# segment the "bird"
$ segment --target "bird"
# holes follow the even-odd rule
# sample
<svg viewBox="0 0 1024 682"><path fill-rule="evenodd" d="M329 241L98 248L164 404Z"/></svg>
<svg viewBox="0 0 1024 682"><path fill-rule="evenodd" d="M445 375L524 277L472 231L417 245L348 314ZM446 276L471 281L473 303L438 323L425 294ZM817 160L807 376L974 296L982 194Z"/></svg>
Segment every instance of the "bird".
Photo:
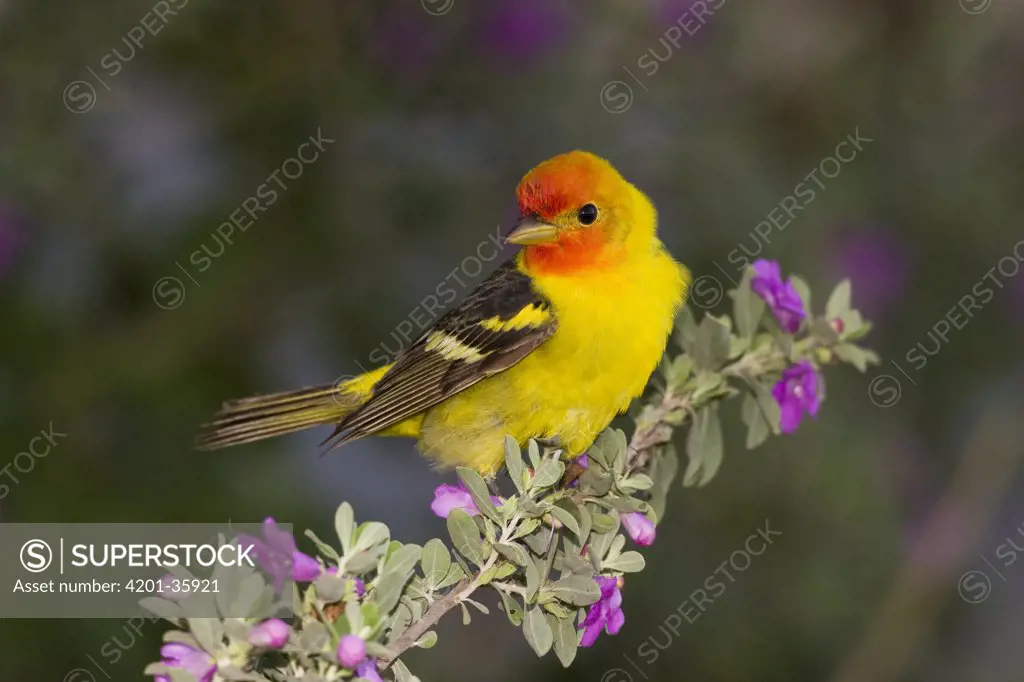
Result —
<svg viewBox="0 0 1024 682"><path fill-rule="evenodd" d="M228 401L197 436L196 446L203 451L252 442L317 426L335 425L324 452L369 435L415 438L419 451L441 468L469 467L491 481L503 467L506 435L525 445L531 438L554 444L568 461L583 455L600 433L642 393L664 353L677 314L685 302L692 274L667 251L657 234L657 214L653 203L602 157L578 149L555 156L526 172L516 189L520 218L504 242L523 247L386 365L334 384Z"/></svg>

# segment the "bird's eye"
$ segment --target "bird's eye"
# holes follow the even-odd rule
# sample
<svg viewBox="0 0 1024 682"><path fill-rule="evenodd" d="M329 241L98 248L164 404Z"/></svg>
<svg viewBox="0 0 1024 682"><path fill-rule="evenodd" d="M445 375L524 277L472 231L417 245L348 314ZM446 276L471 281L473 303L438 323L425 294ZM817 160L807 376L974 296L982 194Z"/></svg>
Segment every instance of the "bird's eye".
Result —
<svg viewBox="0 0 1024 682"><path fill-rule="evenodd" d="M590 225L594 223L598 216L598 210L596 206L588 203L579 209L578 214L578 219L581 224L586 225Z"/></svg>

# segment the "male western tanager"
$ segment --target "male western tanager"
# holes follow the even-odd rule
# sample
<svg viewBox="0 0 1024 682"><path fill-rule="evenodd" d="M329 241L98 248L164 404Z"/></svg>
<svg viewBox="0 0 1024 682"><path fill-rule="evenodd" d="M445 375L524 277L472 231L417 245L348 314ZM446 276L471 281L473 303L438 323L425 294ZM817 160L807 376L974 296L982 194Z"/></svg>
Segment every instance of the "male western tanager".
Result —
<svg viewBox="0 0 1024 682"><path fill-rule="evenodd" d="M198 444L204 450L244 443L324 424L337 424L327 442L332 447L372 434L415 437L422 452L444 466L469 466L489 477L502 467L506 433L521 442L535 437L556 442L570 458L581 455L601 431L641 393L663 352L677 311L684 301L691 274L673 259L656 236L656 212L650 201L602 158L577 150L545 161L527 173L516 188L521 219L505 241L526 247L504 264L390 364L342 383L227 402L199 437Z"/></svg>

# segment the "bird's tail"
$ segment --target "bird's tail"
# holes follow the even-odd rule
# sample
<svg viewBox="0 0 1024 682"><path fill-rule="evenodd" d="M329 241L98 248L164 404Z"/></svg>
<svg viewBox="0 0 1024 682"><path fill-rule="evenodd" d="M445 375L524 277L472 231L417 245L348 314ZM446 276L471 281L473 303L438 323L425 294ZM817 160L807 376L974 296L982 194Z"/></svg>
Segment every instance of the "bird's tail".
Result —
<svg viewBox="0 0 1024 682"><path fill-rule="evenodd" d="M258 396L225 402L212 421L203 425L196 440L196 447L201 450L211 450L265 439L298 431L315 426L336 423L361 405L369 397L373 386L389 367L383 367L358 377L328 385Z"/></svg>

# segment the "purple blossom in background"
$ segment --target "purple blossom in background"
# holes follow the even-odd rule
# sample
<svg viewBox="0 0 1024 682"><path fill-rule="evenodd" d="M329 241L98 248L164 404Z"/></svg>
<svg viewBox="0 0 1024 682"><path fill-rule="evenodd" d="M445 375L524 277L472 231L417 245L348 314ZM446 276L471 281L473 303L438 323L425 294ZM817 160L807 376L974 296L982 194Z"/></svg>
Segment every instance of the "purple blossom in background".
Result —
<svg viewBox="0 0 1024 682"><path fill-rule="evenodd" d="M857 305L868 317L875 318L900 301L906 289L910 271L909 252L904 242L894 233L871 228L841 235L830 247L830 268L839 278L848 277L854 282Z"/></svg>
<svg viewBox="0 0 1024 682"><path fill-rule="evenodd" d="M653 544L656 536L656 530L654 524L643 514L638 512L622 513L621 517L622 524L630 538L637 544L643 546L649 546Z"/></svg>
<svg viewBox="0 0 1024 682"><path fill-rule="evenodd" d="M796 291L790 279L782 281L780 266L777 262L760 259L752 263L755 274L751 281L751 289L768 304L783 330L791 334L796 333L806 316L802 300Z"/></svg>
<svg viewBox="0 0 1024 682"><path fill-rule="evenodd" d="M173 642L162 646L161 650L162 662L169 667L179 668L189 673L200 682L210 682L217 669L214 659L204 652L181 643ZM170 682L170 677L166 675L156 675L155 682Z"/></svg>
<svg viewBox="0 0 1024 682"><path fill-rule="evenodd" d="M478 33L485 49L500 57L510 60L522 61L539 56L558 43L568 32L568 22L565 13L554 0L500 0L487 4L488 10Z"/></svg>
<svg viewBox="0 0 1024 682"><path fill-rule="evenodd" d="M249 632L248 639L249 643L255 646L260 647L274 649L278 649L282 647L287 643L290 632L290 628L283 620L276 619L269 619L251 628Z"/></svg>
<svg viewBox="0 0 1024 682"><path fill-rule="evenodd" d="M614 577L596 576L595 580L599 585L601 592L601 598L589 607L583 626L584 630L580 643L581 647L591 647L603 629L609 635L616 635L621 629L624 623L624 614L621 608L622 598L619 579Z"/></svg>
<svg viewBox="0 0 1024 682"><path fill-rule="evenodd" d="M364 661L366 656L366 651L365 642L358 636L349 634L341 637L338 644L337 651L337 655L339 662L343 667L351 669L356 667Z"/></svg>
<svg viewBox="0 0 1024 682"><path fill-rule="evenodd" d="M371 658L367 659L356 667L355 672L356 676L369 681L370 682L383 682L383 681L378 672L376 659Z"/></svg>
<svg viewBox="0 0 1024 682"><path fill-rule="evenodd" d="M820 406L819 383L821 379L812 364L806 359L784 370L780 381L773 387L772 394L780 407L780 428L783 433L792 433L797 429L803 418L805 412L813 417L817 414Z"/></svg>
<svg viewBox="0 0 1024 682"><path fill-rule="evenodd" d="M276 591L280 592L287 579L302 582L312 581L321 574L321 566L316 559L297 550L295 540L291 533L279 528L271 516L265 520L263 528L264 540L243 534L237 536L241 547L253 546L256 560L262 569L273 577Z"/></svg>
<svg viewBox="0 0 1024 682"><path fill-rule="evenodd" d="M445 519L453 509L461 509L471 516L479 514L479 510L468 491L463 487L443 484L435 488L434 499L430 506L434 514ZM496 505L503 503L500 498L491 495L492 502Z"/></svg>

